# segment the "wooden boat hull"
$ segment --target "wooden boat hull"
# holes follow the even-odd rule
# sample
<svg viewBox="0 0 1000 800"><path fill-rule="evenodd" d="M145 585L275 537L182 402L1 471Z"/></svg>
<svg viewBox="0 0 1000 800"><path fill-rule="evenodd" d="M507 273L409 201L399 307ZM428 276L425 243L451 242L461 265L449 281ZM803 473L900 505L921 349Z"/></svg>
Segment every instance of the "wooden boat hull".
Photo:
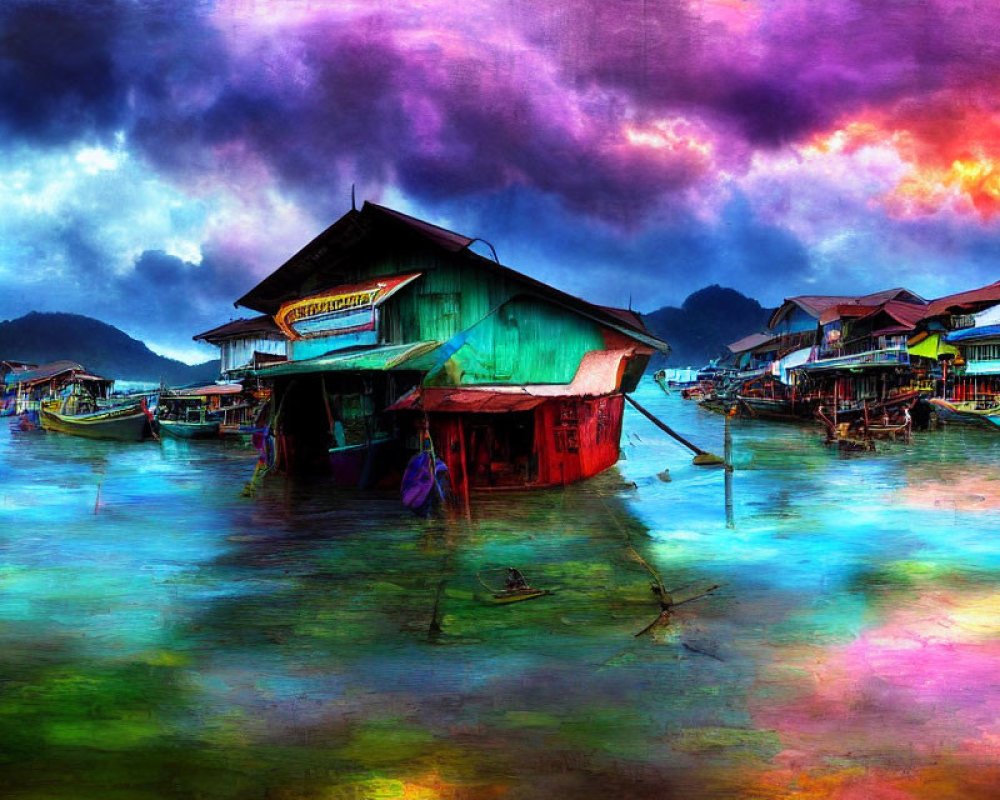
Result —
<svg viewBox="0 0 1000 800"><path fill-rule="evenodd" d="M976 408L975 401L950 401L940 398L933 398L928 401L933 405L940 419L944 421L1000 427L1000 404L984 408Z"/></svg>
<svg viewBox="0 0 1000 800"><path fill-rule="evenodd" d="M89 414L79 415L65 415L52 410L43 408L40 413L41 425L45 430L94 439L104 439L122 441L141 441L145 436L149 426L149 419L140 404L108 409Z"/></svg>
<svg viewBox="0 0 1000 800"><path fill-rule="evenodd" d="M217 438L220 433L220 425L219 421L211 422L185 422L173 420L159 420L159 435L181 439L200 439Z"/></svg>
<svg viewBox="0 0 1000 800"><path fill-rule="evenodd" d="M785 399L751 397L739 395L737 405L743 409L748 417L780 421L801 421L811 417L813 409L813 404Z"/></svg>
<svg viewBox="0 0 1000 800"><path fill-rule="evenodd" d="M653 379L657 383L665 394L670 395L671 393L666 380L664 372L661 370L654 373Z"/></svg>
<svg viewBox="0 0 1000 800"><path fill-rule="evenodd" d="M553 594L550 590L527 588L526 589L504 590L506 591L494 593L490 600L491 604L498 605L505 605L537 598Z"/></svg>

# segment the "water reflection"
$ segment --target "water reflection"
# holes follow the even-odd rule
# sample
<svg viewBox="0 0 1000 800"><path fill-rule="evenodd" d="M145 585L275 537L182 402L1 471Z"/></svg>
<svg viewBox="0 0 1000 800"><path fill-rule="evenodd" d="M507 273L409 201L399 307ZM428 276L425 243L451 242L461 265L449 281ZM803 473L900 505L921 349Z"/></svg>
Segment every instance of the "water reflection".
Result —
<svg viewBox="0 0 1000 800"><path fill-rule="evenodd" d="M817 796L920 796L921 786L949 786L971 798L989 781L1000 735L989 669L1000 641L993 619L1000 596L993 481L1000 440L976 431L931 432L884 454L846 457L825 449L815 428L735 422L735 530L725 530L721 471L692 466L689 455L639 416L628 415L620 469L563 491L479 497L472 520L417 520L390 494L333 492L322 485L271 480L253 501L238 494L253 469L254 454L238 447L178 441L132 445L0 432L0 754L8 794L27 797L284 797ZM703 447L721 454L722 420L649 386L641 401ZM722 584L711 596L679 607L651 636L635 637L660 611L648 573L632 552L656 567L668 588ZM514 564L553 595L508 606L492 605L482 579Z"/></svg>

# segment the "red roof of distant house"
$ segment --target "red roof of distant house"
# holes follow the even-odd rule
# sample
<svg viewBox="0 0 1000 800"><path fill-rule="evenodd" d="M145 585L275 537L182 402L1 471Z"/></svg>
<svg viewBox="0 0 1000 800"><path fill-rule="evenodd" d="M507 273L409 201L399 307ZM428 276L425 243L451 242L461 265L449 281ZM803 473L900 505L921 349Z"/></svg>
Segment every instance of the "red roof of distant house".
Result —
<svg viewBox="0 0 1000 800"><path fill-rule="evenodd" d="M41 365L33 369L23 370L14 370L7 374L6 379L7 385L24 384L43 382L66 373L76 373L81 374L85 373L85 368L78 363L66 360L61 360ZM101 378L93 377L98 380L109 380Z"/></svg>
<svg viewBox="0 0 1000 800"><path fill-rule="evenodd" d="M774 327L788 312L792 306L797 306L813 317L824 323L837 318L837 316L829 317L825 320L821 319L835 307L844 306L859 306L876 307L892 301L924 307L927 301L905 288L897 287L866 295L854 296L808 295L786 298L782 305L774 311L769 321L769 327Z"/></svg>
<svg viewBox="0 0 1000 800"><path fill-rule="evenodd" d="M777 341L780 337L776 337L769 334L755 333L742 338L726 346L734 354L739 354L753 350L772 341Z"/></svg>
<svg viewBox="0 0 1000 800"><path fill-rule="evenodd" d="M237 319L192 337L196 340L203 340L209 342L215 342L233 338L247 337L256 334L264 334L283 335L270 315L263 315L248 319Z"/></svg>
<svg viewBox="0 0 1000 800"><path fill-rule="evenodd" d="M926 307L895 301L890 301L880 307L867 316L875 316L880 313L884 313L907 329L913 329L925 317Z"/></svg>
<svg viewBox="0 0 1000 800"><path fill-rule="evenodd" d="M927 307L925 313L925 318L933 317L955 312L967 312L979 310L994 304L1000 303L1000 280L984 287L950 295L932 301Z"/></svg>
<svg viewBox="0 0 1000 800"><path fill-rule="evenodd" d="M838 304L824 310L819 317L819 324L825 325L838 319L847 318L855 318L862 317L880 308L876 305Z"/></svg>

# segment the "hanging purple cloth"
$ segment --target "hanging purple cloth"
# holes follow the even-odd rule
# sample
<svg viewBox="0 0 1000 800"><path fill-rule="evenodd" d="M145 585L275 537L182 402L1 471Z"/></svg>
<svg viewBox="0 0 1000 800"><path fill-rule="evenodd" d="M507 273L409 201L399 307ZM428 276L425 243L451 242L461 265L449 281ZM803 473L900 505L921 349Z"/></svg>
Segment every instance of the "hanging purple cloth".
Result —
<svg viewBox="0 0 1000 800"><path fill-rule="evenodd" d="M410 459L403 476L401 486L401 498L404 505L420 516L428 516L436 504L444 499L445 493L441 483L448 481L448 467L441 461L436 460L430 452L424 451Z"/></svg>

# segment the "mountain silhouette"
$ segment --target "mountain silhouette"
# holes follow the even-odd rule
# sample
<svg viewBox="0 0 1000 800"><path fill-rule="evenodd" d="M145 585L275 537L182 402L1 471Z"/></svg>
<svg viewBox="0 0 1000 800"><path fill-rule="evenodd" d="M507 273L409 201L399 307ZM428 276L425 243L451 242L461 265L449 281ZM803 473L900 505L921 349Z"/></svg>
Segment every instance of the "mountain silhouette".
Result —
<svg viewBox="0 0 1000 800"><path fill-rule="evenodd" d="M32 312L17 319L0 322L0 359L17 360L38 364L59 360L75 361L94 374L121 380L161 382L177 386L199 382L211 382L219 377L219 360L192 365L156 354L144 344L112 326L93 318L75 314Z"/></svg>
<svg viewBox="0 0 1000 800"><path fill-rule="evenodd" d="M666 359L657 354L651 363L652 367L701 367L709 361L727 353L726 345L764 328L773 309L763 307L756 301L733 289L712 285L690 294L680 307L663 307L642 316L649 329L671 345L671 352Z"/></svg>

